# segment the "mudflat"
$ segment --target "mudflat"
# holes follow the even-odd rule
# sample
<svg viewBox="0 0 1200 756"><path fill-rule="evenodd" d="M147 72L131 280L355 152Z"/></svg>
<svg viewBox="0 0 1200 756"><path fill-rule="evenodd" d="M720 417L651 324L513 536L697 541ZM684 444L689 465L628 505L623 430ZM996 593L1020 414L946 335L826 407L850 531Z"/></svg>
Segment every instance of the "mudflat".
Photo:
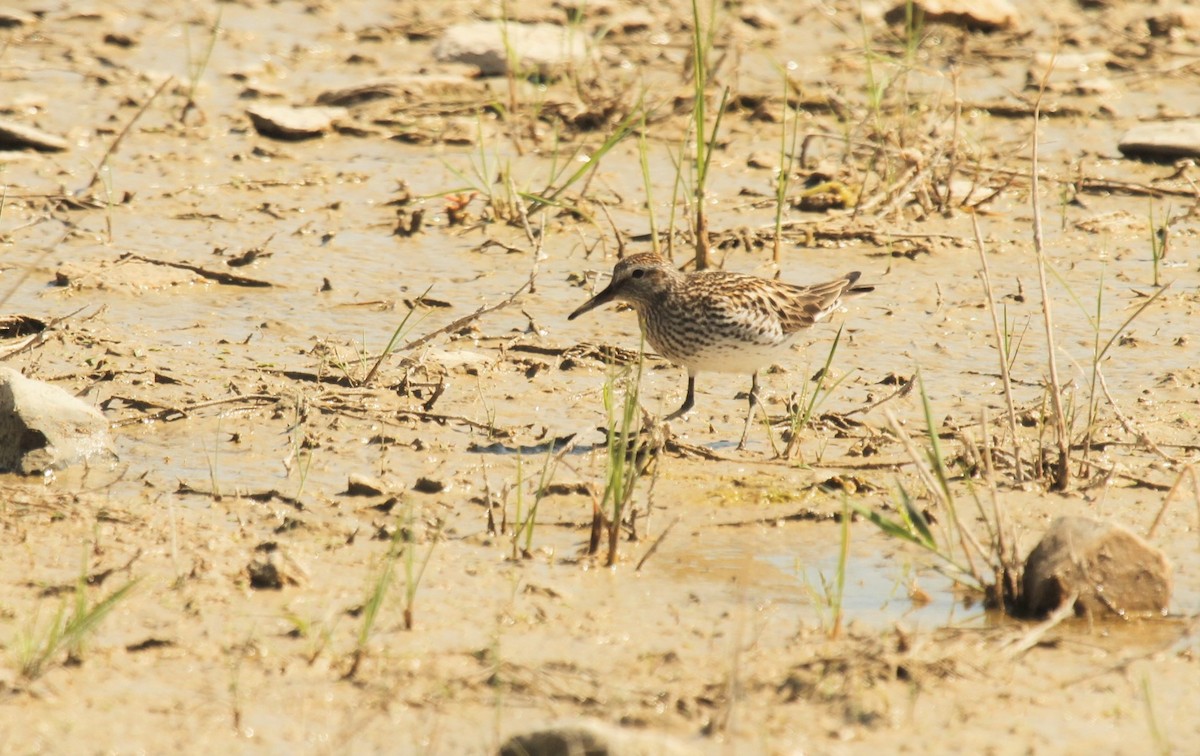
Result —
<svg viewBox="0 0 1200 756"><path fill-rule="evenodd" d="M1196 170L1185 153L1147 163L1121 153L1122 135L1143 123L1180 123L1200 102L1194 54L1200 23L1187 5L1045 2L986 23L970 13L940 20L852 2L699 4L700 35L691 3L555 2L146 3L3 11L0 194L0 350L6 366L77 394L110 419L116 454L37 477L1 476L0 743L6 752L494 753L509 737L566 721L602 722L666 748L703 753L1169 753L1200 740L1197 651L1200 382L1194 325L1200 313ZM663 425L686 388L682 369L645 354L634 313L608 307L568 322L624 255L653 250L687 266L700 249L711 266L807 285L859 270L874 292L850 300L760 378L764 412L739 451L749 377L700 373L694 411ZM1169 617L1013 618L985 592L1004 556L1016 565L1060 514L1118 522L1166 554L1175 577ZM456 34L491 23L500 53L469 58Z"/></svg>

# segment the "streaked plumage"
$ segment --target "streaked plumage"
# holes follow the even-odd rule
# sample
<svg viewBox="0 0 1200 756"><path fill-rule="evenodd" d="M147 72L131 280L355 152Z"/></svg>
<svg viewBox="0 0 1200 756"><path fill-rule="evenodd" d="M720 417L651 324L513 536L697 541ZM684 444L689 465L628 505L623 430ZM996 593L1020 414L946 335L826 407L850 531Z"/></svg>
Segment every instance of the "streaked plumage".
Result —
<svg viewBox="0 0 1200 756"><path fill-rule="evenodd" d="M682 272L653 252L629 256L616 264L610 284L569 315L569 320L610 301L628 302L638 314L646 339L659 354L688 370L688 391L683 405L667 419L675 418L689 411L694 404L694 380L698 372L751 373L752 379L750 398L751 418L757 398L757 371L783 357L800 331L807 329L838 308L845 298L873 291L871 286L854 286L860 275L857 271L825 283L803 286L725 271Z"/></svg>

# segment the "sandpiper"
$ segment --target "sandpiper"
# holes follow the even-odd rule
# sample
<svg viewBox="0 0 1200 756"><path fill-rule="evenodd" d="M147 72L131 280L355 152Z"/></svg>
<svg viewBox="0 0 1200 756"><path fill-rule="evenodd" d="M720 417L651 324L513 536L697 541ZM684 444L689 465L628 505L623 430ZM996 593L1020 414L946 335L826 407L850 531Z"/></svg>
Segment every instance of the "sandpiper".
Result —
<svg viewBox="0 0 1200 756"><path fill-rule="evenodd" d="M758 399L758 371L784 356L799 332L810 327L840 306L845 298L873 291L873 286L854 286L861 274L855 271L827 283L803 286L733 272L711 271L684 273L658 254L641 252L616 263L610 284L569 315L569 320L613 300L630 304L637 313L645 338L659 354L688 371L687 394L681 407L666 418L670 420L685 414L694 407L695 376L701 371L752 374L747 421L738 448L743 449Z"/></svg>

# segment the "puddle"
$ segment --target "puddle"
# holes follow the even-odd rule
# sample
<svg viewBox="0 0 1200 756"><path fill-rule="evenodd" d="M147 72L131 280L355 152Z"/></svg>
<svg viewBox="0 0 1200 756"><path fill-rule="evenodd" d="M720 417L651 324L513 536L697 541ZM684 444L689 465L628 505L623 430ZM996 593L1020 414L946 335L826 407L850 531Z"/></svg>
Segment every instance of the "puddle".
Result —
<svg viewBox="0 0 1200 756"><path fill-rule="evenodd" d="M609 274L617 252L645 252L652 211L659 230L690 225L676 166L689 151L687 3L650 8L653 38L617 23L625 2L577 27L601 43L596 58L567 78L525 85L441 68L431 52L448 22L496 16L461 4L361 3L223 4L219 17L182 4L132 4L120 11L42 13L8 45L14 116L70 138L70 151L6 164L1 208L5 311L65 320L46 342L8 364L100 403L121 396L111 419L136 419L140 406L191 410L184 419L115 428L118 464L53 476L44 507L13 507L3 530L7 572L0 640L8 645L48 612L35 586L88 572L144 578L89 642L86 657L44 685L53 696L11 694L9 711L14 750L180 750L161 734L205 750L243 750L258 725L260 750L295 751L301 742L354 751L404 750L408 732L453 733L424 752L496 752L457 734L566 716L600 716L644 728L717 735L733 751L966 750L1099 751L1146 735L1137 691L1097 649L1171 642L1179 622L1081 629L1069 642L993 668L972 647L947 661L962 674L923 679L919 706L910 681L873 681L848 718L819 695L784 705L778 685L799 665L830 622L841 526L828 521L757 525L773 492L790 501L842 465L864 507L882 506L896 478L914 478L876 402L919 369L948 455L962 452L958 429L976 430L984 406L995 423L1005 409L970 218L979 219L1010 345L1016 404L1034 418L1045 397L1046 349L1031 241L1029 118L991 114L986 101L1026 102L1028 59L1069 29L1072 45L1109 50L1112 97L1078 96L1079 112L1106 116L1042 120L1042 209L1060 370L1077 419L1099 407L1098 441L1084 474L1112 479L1065 495L1011 495L1014 521L1032 538L1058 513L1114 517L1145 533L1175 473L1122 426L1091 387L1090 357L1151 293L1150 218L1174 217L1163 278L1177 282L1112 345L1103 369L1115 406L1173 456L1195 459L1196 222L1185 171L1117 159L1116 139L1140 116L1162 118L1196 100L1195 78L1150 76L1189 63L1185 27L1147 38L1138 3L1108 9L1125 18L1030 6L1026 31L1001 37L931 27L912 60L892 65L896 29L868 20L854 3L773 4L779 23L749 24L736 3L723 5L719 76L740 99L720 127L709 191L715 259L726 268L804 284L859 269L876 290L818 328L776 371L763 371L764 406L777 415L787 395L810 388L839 324L846 327L831 369L842 377L821 411L864 410L849 429L826 428L803 437L801 452L823 469L753 466L773 452L759 427L746 455L733 449L745 414L746 377L700 376L696 411L671 430L723 459L664 458L652 522L615 571L588 570L568 558L508 562L507 536L487 537L482 492L498 497L539 475L545 456L576 435L556 481L570 492L542 503L564 527L539 526L533 546L576 552L602 472L605 365L588 355L564 364L556 355L579 342L636 350L639 330L633 314L607 309L569 323L565 316L587 298L584 273ZM998 618L967 604L923 554L856 522L845 566L843 621L872 629L989 628ZM346 660L361 638L364 587L379 574L400 512L342 493L351 474L379 477L427 529L445 526L420 593L417 630L402 630L397 589L382 607L358 681L345 683ZM461 80L453 105L417 95L354 105L338 132L296 143L261 138L244 117L248 102L310 103L325 90L420 72ZM793 190L814 170L851 183L865 201L854 213L801 211L789 200L778 272L771 261L775 174L751 153L773 153L791 122L806 151ZM523 228L500 220L513 193L552 191L598 145L637 91L654 116L644 144L627 138L530 222L544 233L538 252ZM311 376L364 374L420 292L450 305L421 311L409 336L424 336L516 292L537 269L536 286L507 308L431 341L429 353L392 356L372 389L317 382ZM1170 652L1147 662L1179 743L1195 729L1195 633L1184 633ZM1174 609L1184 615L1200 606L1195 514L1184 491L1155 538L1176 565ZM274 286L246 288L122 276L110 264L125 253L216 270L251 248L263 254L235 272ZM732 726L731 617L767 606L757 620L781 626L745 656L741 733ZM683 371L654 362L645 374L643 406L670 412L681 402ZM87 210L62 204L60 187L79 188L103 158L110 202ZM425 360L446 382L436 401L402 390L405 357ZM269 559L295 580L272 592L248 586L247 564ZM418 234L398 237L396 197L408 191L425 217ZM996 195L973 213L933 201L966 185ZM924 413L916 393L885 405L921 439ZM465 222L451 226L442 192L475 191ZM546 21L583 2L500 8ZM229 496L272 491L302 499L304 509ZM633 569L670 517L681 519L640 573ZM583 130L573 115L610 98L605 119ZM151 103L153 71L174 71L178 84ZM1102 691L1088 701L1060 682L1090 677ZM1031 704L1045 716L1044 736L1020 731ZM864 107L865 83L885 77L879 107ZM978 741L959 740L963 722L993 726ZM78 274L67 288L49 284L68 263ZM432 494L412 491L421 476L446 485ZM1050 440L1022 425L1026 450ZM782 123L784 90L802 105ZM456 126L479 144L445 144ZM180 482L227 496L177 494ZM1114 179L1113 189L1084 191L1086 180ZM270 402L209 404L261 393ZM219 26L212 59L196 57ZM182 90L199 74L189 115ZM21 496L38 484L4 479ZM1138 186L1177 192L1153 200ZM681 233L675 260L692 248ZM1076 94L1046 93L1070 106Z"/></svg>
<svg viewBox="0 0 1200 756"><path fill-rule="evenodd" d="M790 607L797 621L821 626L832 621L838 568L841 525L833 522L811 522L772 527L710 528L695 537L686 552L665 549L669 558L652 557L651 567L690 587L701 581L723 592L727 600L764 602ZM987 617L979 605L965 607L951 580L863 524L858 522L851 527L841 604L845 622L855 621L881 630L901 621L908 627L983 626ZM909 594L915 587L924 597L913 600Z"/></svg>

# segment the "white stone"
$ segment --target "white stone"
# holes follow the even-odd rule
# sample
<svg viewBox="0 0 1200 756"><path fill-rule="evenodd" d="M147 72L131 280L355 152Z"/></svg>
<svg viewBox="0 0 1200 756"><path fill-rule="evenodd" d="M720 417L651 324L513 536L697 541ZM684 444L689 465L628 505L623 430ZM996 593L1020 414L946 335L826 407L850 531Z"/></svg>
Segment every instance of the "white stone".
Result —
<svg viewBox="0 0 1200 756"><path fill-rule="evenodd" d="M912 0L912 11L924 13L924 20L928 23L940 23L972 29L988 31L1014 29L1020 25L1020 15L1016 8L1007 0ZM890 23L899 23L905 20L907 12L907 2L901 2L886 13L885 18Z"/></svg>
<svg viewBox="0 0 1200 756"><path fill-rule="evenodd" d="M478 67L484 76L501 75L509 72L510 54L516 65L515 74L537 73L541 75L549 75L560 71L572 63L582 61L587 54L586 41L583 34L578 30L545 23L530 24L481 21L448 27L434 49L435 59L444 62L466 63Z"/></svg>
<svg viewBox="0 0 1200 756"><path fill-rule="evenodd" d="M257 131L264 136L281 139L304 139L319 136L332 128L335 121L346 118L349 112L344 108L323 106L303 107L294 107L260 104L249 107L246 111Z"/></svg>
<svg viewBox="0 0 1200 756"><path fill-rule="evenodd" d="M1118 148L1124 156L1156 160L1169 160L1186 157L1200 157L1200 121L1181 121L1149 123L1138 125L1126 132L1119 141Z"/></svg>
<svg viewBox="0 0 1200 756"><path fill-rule="evenodd" d="M13 471L32 474L65 467L100 455L113 456L107 420L98 410L57 386L27 378L15 370L0 367L0 471Z"/></svg>

